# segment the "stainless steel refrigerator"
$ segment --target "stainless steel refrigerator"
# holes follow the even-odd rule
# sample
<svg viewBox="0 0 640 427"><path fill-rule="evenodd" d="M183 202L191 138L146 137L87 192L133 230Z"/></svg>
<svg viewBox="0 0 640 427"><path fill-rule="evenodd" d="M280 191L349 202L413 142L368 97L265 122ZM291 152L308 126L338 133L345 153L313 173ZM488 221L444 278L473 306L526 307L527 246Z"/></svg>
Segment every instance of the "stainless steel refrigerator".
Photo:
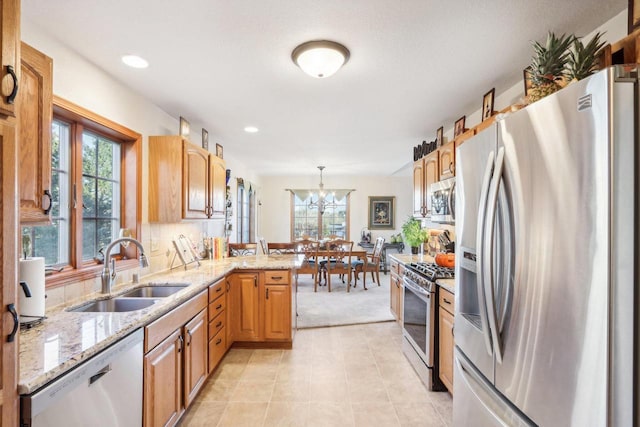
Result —
<svg viewBox="0 0 640 427"><path fill-rule="evenodd" d="M639 94L637 68L616 66L593 75L500 120L459 147L456 156L457 244L454 391L454 427L514 426L638 426L637 353L638 314L633 302L638 300L638 229L638 142Z"/></svg>

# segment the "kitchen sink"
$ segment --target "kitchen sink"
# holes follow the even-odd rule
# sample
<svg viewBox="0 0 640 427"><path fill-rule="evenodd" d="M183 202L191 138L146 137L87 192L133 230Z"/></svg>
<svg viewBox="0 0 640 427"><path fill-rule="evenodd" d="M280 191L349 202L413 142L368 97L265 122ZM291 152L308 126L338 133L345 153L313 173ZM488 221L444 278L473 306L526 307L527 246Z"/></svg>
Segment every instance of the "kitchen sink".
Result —
<svg viewBox="0 0 640 427"><path fill-rule="evenodd" d="M127 292L121 295L121 297L148 298L156 298L167 297L176 293L188 286L188 284L164 285L159 285L151 284L134 289Z"/></svg>
<svg viewBox="0 0 640 427"><path fill-rule="evenodd" d="M88 303L76 308L67 310L73 312L129 312L143 309L152 305L157 301L156 299L146 298L124 298L119 297L95 301L94 302Z"/></svg>

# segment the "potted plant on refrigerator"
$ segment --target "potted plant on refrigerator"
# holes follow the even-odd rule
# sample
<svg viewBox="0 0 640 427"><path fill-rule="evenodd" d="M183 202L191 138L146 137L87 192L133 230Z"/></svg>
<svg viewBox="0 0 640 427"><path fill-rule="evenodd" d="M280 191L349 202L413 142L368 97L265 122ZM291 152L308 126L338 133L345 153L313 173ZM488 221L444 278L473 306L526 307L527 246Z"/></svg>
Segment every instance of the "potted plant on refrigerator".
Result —
<svg viewBox="0 0 640 427"><path fill-rule="evenodd" d="M405 237L405 241L411 248L412 254L418 254L420 245L423 243L428 241L428 232L426 229L422 229L420 221L413 217L409 217L402 226L402 233Z"/></svg>

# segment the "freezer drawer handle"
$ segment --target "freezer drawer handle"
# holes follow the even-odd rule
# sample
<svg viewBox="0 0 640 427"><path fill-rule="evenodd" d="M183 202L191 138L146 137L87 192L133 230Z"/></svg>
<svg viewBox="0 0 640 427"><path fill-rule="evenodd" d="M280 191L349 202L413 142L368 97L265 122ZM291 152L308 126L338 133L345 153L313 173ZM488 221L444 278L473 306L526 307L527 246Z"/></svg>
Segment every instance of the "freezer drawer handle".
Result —
<svg viewBox="0 0 640 427"><path fill-rule="evenodd" d="M89 385L91 385L97 381L105 375L111 371L111 365L108 365L103 368L97 373L89 378Z"/></svg>

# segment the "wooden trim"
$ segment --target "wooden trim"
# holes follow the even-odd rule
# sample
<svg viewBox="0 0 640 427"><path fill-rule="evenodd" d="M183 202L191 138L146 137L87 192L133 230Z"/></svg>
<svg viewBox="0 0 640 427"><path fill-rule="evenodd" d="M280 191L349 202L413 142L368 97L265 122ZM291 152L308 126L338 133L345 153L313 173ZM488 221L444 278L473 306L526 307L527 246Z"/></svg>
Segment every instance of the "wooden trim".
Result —
<svg viewBox="0 0 640 427"><path fill-rule="evenodd" d="M83 207L83 202L82 195L83 191L82 180L82 165L81 161L82 157L82 147L78 144L72 145L70 154L71 160L70 175L76 179L72 181L71 196L71 201L70 224L71 229L70 242L70 264L73 268L78 269L82 268L81 261L81 253L78 249L82 247L82 228L78 225L82 223ZM71 127L71 132L74 140L82 140L82 133L83 129L82 125L73 123Z"/></svg>
<svg viewBox="0 0 640 427"><path fill-rule="evenodd" d="M62 272L54 273L46 278L46 288L49 289L81 281L94 279L100 276L101 273L104 266L95 262L89 264L85 264L80 268L76 269L71 266L65 267ZM139 267L139 263L137 259L128 259L116 261L116 271L119 272L132 269Z"/></svg>

